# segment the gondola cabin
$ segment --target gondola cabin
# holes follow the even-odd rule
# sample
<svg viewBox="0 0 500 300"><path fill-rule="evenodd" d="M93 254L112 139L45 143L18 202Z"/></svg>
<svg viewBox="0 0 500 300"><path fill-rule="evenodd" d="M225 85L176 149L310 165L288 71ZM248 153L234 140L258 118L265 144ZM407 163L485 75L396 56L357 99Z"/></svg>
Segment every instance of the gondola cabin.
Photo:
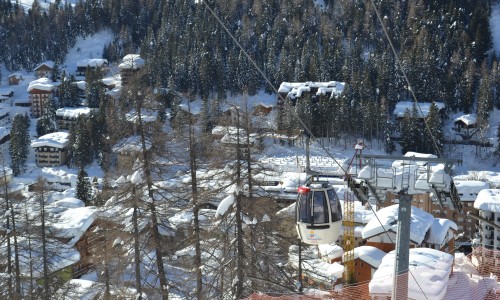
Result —
<svg viewBox="0 0 500 300"><path fill-rule="evenodd" d="M296 226L299 237L303 242L311 245L328 244L336 242L339 237L342 221L342 212L340 202L334 188L326 182L313 182L305 187L299 187L298 192L298 199L296 205Z"/></svg>

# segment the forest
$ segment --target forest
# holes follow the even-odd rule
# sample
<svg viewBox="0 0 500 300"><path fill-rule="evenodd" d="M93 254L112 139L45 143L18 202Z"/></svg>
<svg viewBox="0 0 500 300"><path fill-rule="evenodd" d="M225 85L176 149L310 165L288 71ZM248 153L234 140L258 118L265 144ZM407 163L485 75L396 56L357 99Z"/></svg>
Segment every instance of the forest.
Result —
<svg viewBox="0 0 500 300"><path fill-rule="evenodd" d="M196 95L207 101L210 115L218 115L217 101L243 92L252 95L262 88L271 93L281 82L308 81L340 81L348 83L349 87L344 98L333 105L345 111L346 120L338 121L332 126L342 133L364 135L371 138L375 124L401 100L413 100L370 1L324 0L325 7L306 0L247 0L228 3L227 1L160 0L93 0L78 2L74 7L67 3L63 6L58 0L44 11L36 0L27 12L9 0L1 0L0 5L0 42L4 45L0 60L12 71L24 68L29 70L45 59L63 64L67 50L74 45L76 37L94 33L104 28L111 29L115 35L115 40L104 48L105 58L112 62L120 59L126 54L139 52L147 61L143 84L152 87L167 87L188 95ZM391 40L400 58L416 98L423 102L443 101L449 111L478 112L479 119L487 119L489 111L494 107L500 108L500 96L497 91L500 84L499 66L492 45L489 24L491 1L460 1L390 0L375 2ZM316 105L316 110L330 111L331 107ZM206 5L222 20L224 28L217 20ZM252 62L267 76L265 81ZM236 38L237 43L231 39L225 28ZM251 62L241 49L251 57Z"/></svg>
<svg viewBox="0 0 500 300"><path fill-rule="evenodd" d="M489 23L492 1L452 0L391 0L377 1L327 0L321 1L299 0L86 0L73 5L56 1L46 9L36 0L28 11L9 0L0 0L0 62L10 71L31 70L42 61L51 60L57 65L54 81L61 79L57 99L59 107L76 107L75 90L64 68L66 55L78 39L103 30L112 30L115 39L103 48L104 57L112 64L117 63L127 54L139 53L145 64L118 104L107 102L99 84L100 75L87 71L86 97L89 107L96 109L87 117L79 117L69 133L68 167L78 169L78 182L70 202L65 191L49 192L47 178L40 178L31 191L13 196L4 183L0 183L3 221L0 233L5 233L1 245L8 250L0 253L2 275L0 296L12 298L70 299L74 288L65 284L71 279L93 271L96 283L93 289L104 299L135 297L218 299L242 298L257 290L276 294L300 291L297 272L286 265L287 255L299 254L294 226L275 218L278 205L257 193L259 176L267 176L270 171L257 162L248 142L255 128L237 107L237 146L230 151L212 142L207 133L217 124L229 125L232 121L222 113L222 101L243 95L254 95L262 90L275 95L281 82L332 81L346 82L346 87L340 98L305 97L293 107L288 105L277 116L276 133L295 133L301 126L294 117L296 112L315 136L336 138L355 137L384 140L386 152L396 151L391 139L395 129L391 115L397 102L405 100L425 102L443 102L449 112L477 113L480 128L486 128L490 111L500 108L500 67L492 47ZM418 121L416 107L409 111L401 123L401 145L403 150L440 153L443 139L441 114L432 104L427 121L431 130L425 134ZM14 177L24 173L28 155L30 118L16 114L11 127L10 158ZM67 221L60 213L65 209L76 209L71 218L93 215L92 224L77 243L63 226ZM140 155L118 171L112 169L112 147L121 143L138 147ZM202 100L199 124L174 107L181 101L178 96ZM128 124L124 113L159 108L159 122ZM55 107L48 107L37 121L36 130L39 137L54 130ZM101 182L91 182L86 171L96 160L104 175ZM385 34L385 28L412 87L406 81ZM165 130L166 108L170 110L172 131ZM213 202L226 203L228 211L215 210ZM371 4L376 6L384 21L381 25ZM81 261L76 262L75 248L80 249ZM152 90L171 91L153 96ZM431 135L438 143L428 144Z"/></svg>

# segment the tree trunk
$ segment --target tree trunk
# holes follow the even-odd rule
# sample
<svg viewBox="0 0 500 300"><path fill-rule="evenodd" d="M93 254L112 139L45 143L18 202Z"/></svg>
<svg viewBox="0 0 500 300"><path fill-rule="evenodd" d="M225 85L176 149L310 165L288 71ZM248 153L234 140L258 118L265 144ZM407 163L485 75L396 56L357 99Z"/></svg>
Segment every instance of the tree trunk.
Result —
<svg viewBox="0 0 500 300"><path fill-rule="evenodd" d="M141 141L143 160L143 167L147 185L149 201L148 204L148 208L151 214L151 221L152 219L151 229L156 255L156 260L160 285L160 292L163 300L168 300L168 284L164 267L161 240L158 226L156 207L154 203L154 196L153 185L151 175L150 163L147 148L141 112L142 106L142 100L137 98L136 104L136 108L138 119L138 130L140 135Z"/></svg>
<svg viewBox="0 0 500 300"><path fill-rule="evenodd" d="M191 181L191 187L193 206L193 223L194 229L195 251L194 264L196 275L196 280L197 284L196 291L196 298L200 300L203 298L203 287L201 267L201 246L200 235L199 212L198 196L197 183L197 174L196 176L197 168L196 160L197 156L196 148L194 145L194 134L192 126L191 113L189 113L190 118L189 123L189 141Z"/></svg>
<svg viewBox="0 0 500 300"><path fill-rule="evenodd" d="M135 187L133 185L133 196L134 198L132 222L133 222L134 249L134 255L135 273L135 277L137 293L137 299L140 300L142 299L142 291L141 274L140 261L141 263L140 254L139 236L138 221L138 211L136 195Z"/></svg>

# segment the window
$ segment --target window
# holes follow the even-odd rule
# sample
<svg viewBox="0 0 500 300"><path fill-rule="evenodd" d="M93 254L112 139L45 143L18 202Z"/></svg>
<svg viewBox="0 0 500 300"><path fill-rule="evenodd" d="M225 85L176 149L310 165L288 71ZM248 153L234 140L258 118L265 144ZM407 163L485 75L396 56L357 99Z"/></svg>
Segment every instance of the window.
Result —
<svg viewBox="0 0 500 300"><path fill-rule="evenodd" d="M342 211L339 199L334 189L331 189L327 191L327 192L330 204L331 216L331 221L334 222L338 221L342 219Z"/></svg>
<svg viewBox="0 0 500 300"><path fill-rule="evenodd" d="M315 224L328 223L329 221L328 213L328 209L326 205L325 193L323 191L313 192L313 210L314 222Z"/></svg>
<svg viewBox="0 0 500 300"><path fill-rule="evenodd" d="M298 217L300 222L308 223L312 223L311 214L311 208L308 199L311 195L311 193L306 193L308 194L301 194L299 200L298 211Z"/></svg>

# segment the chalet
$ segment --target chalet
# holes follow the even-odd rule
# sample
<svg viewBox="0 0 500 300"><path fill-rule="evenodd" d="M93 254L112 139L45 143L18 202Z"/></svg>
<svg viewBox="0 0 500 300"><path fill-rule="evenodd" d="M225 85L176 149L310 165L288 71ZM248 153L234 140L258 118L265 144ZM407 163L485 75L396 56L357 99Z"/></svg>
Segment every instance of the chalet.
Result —
<svg viewBox="0 0 500 300"><path fill-rule="evenodd" d="M375 247L371 246L360 246L353 249L354 267L355 273L355 277L357 282L363 282L371 280L374 273L378 268L383 258L386 254L385 252ZM348 257L344 252L343 261Z"/></svg>
<svg viewBox="0 0 500 300"><path fill-rule="evenodd" d="M19 85L19 84L23 79L22 75L18 73L13 73L9 75L8 79L9 85Z"/></svg>
<svg viewBox="0 0 500 300"><path fill-rule="evenodd" d="M438 250L426 248L409 248L409 259L410 263L409 270L412 273L406 277L407 284L403 285L405 288L405 297L399 294L396 299L422 299L424 295L426 299L454 299L445 297L448 287L448 283L453 273L453 267L454 259L453 255ZM390 299L394 286L392 278L395 271L395 261L396 253L393 251L384 256L378 268L373 275L373 277L369 284L369 290L371 299ZM424 288L425 294L421 293ZM398 284L397 287L402 287Z"/></svg>
<svg viewBox="0 0 500 300"><path fill-rule="evenodd" d="M101 79L101 82L104 87L109 91L110 90L112 90L117 87L120 86L120 81L118 78L114 77L108 77Z"/></svg>
<svg viewBox="0 0 500 300"><path fill-rule="evenodd" d="M108 62L107 59L101 59L88 59L77 61L77 67L76 76L85 76L87 70L90 69L100 69L102 70L108 66Z"/></svg>
<svg viewBox="0 0 500 300"><path fill-rule="evenodd" d="M293 105L296 103L297 99L305 95L310 96L312 100L320 96L326 96L330 98L338 97L343 93L345 86L345 82L331 81L327 82L282 82L278 90L279 96L277 103L281 108L284 104L282 99L288 98L291 100Z"/></svg>
<svg viewBox="0 0 500 300"><path fill-rule="evenodd" d="M422 247L436 249L448 253L454 253L455 247L455 236L457 232L457 225L452 221L447 219L435 218L422 244Z"/></svg>
<svg viewBox="0 0 500 300"><path fill-rule="evenodd" d="M86 97L86 81L82 81L84 80L80 81L75 81L71 83L76 87L76 89L77 95L80 100L79 102L81 103L85 101Z"/></svg>
<svg viewBox="0 0 500 300"><path fill-rule="evenodd" d="M131 76L136 73L143 67L145 63L144 59L141 58L139 54L129 54L125 56L124 55L122 62L118 67L120 71L121 79L123 87L124 86L128 84Z"/></svg>
<svg viewBox="0 0 500 300"><path fill-rule="evenodd" d="M477 198L480 191L489 188L489 184L487 182L479 181L463 181L456 180L454 183L456 187L462 206L463 211L461 213L457 211L453 211L453 218L448 218L454 221L457 225L458 229L458 233L464 234L462 238L466 243L470 245L470 242L474 235L477 231L477 222L473 219L467 217L468 214L473 214L478 215L478 210L474 206L474 202ZM433 209L437 209L437 207Z"/></svg>
<svg viewBox="0 0 500 300"><path fill-rule="evenodd" d="M54 94L53 94L55 87L48 78L41 78L31 82L29 85L27 90L30 95L29 97L31 105L31 113L33 117L39 117L43 114L44 108L47 104L46 105L47 101L53 101Z"/></svg>
<svg viewBox="0 0 500 300"><path fill-rule="evenodd" d="M35 73L38 78L45 78L49 77L54 67L54 63L51 61L45 61L36 67L34 70Z"/></svg>
<svg viewBox="0 0 500 300"><path fill-rule="evenodd" d="M460 245L464 243L470 245L470 241L476 231L476 222L466 216L469 212L477 214L477 209L474 208L473 203L477 196L480 190L489 188L488 183L480 181L463 181L457 180L449 183L455 186L462 205L462 212L454 208L453 204L448 201L441 203L432 197L430 193L418 194L412 195L412 200L411 205L431 214L436 218L444 218L454 221L457 226L457 233L460 233L462 237L460 243ZM397 195L388 192L387 197L387 201L381 206L386 207L398 202Z"/></svg>
<svg viewBox="0 0 500 300"><path fill-rule="evenodd" d="M36 165L39 167L49 167L60 166L65 164L67 160L67 151L69 144L69 133L65 132L53 132L40 137L32 142L31 145L35 152L36 160Z"/></svg>
<svg viewBox="0 0 500 300"><path fill-rule="evenodd" d="M123 139L119 141L112 147L112 151L116 154L116 168L119 170L129 171L132 170L133 165L137 159L141 157L142 153L142 145L140 137L141 136L135 135ZM150 142L146 140L146 150L150 150L152 146Z"/></svg>
<svg viewBox="0 0 500 300"><path fill-rule="evenodd" d="M412 110L413 106L416 102L408 101L399 101L396 105L393 111L393 115L399 123L404 117L406 113ZM426 118L429 113L430 109L432 103L424 102L419 102L417 106L418 113L417 118L423 123L424 118ZM444 117L445 109L445 104L441 102L434 102L438 109L440 113L441 117Z"/></svg>
<svg viewBox="0 0 500 300"><path fill-rule="evenodd" d="M459 117L454 120L454 127L452 128L455 132L458 135L465 141L471 140L475 134L479 131L479 129L477 125L477 115L475 114L467 114Z"/></svg>
<svg viewBox="0 0 500 300"><path fill-rule="evenodd" d="M86 116L90 115L92 109L87 107L79 107L75 108L61 108L56 111L56 119L58 126L59 130L70 130L72 125L80 115L84 115Z"/></svg>
<svg viewBox="0 0 500 300"><path fill-rule="evenodd" d="M158 113L156 110L143 108L141 110L140 118L143 128L145 132L152 132L154 124L158 119ZM138 132L139 120L139 115L135 109L134 109L126 113L125 117L128 122L133 125L134 130L134 134Z"/></svg>

